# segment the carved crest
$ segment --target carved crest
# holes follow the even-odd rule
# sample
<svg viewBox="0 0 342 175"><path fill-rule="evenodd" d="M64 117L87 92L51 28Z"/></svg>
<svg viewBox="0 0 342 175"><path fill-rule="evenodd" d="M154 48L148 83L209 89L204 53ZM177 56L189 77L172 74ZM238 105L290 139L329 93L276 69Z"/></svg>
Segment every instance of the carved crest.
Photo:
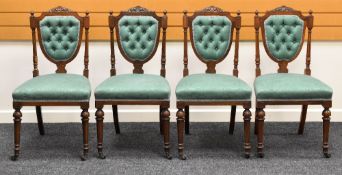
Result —
<svg viewBox="0 0 342 175"><path fill-rule="evenodd" d="M289 7L285 6L281 6L281 7L276 8L273 10L271 11L284 12L288 12L295 11L295 10Z"/></svg>
<svg viewBox="0 0 342 175"><path fill-rule="evenodd" d="M222 12L224 11L220 8L214 6L211 6L207 7L201 10L201 12Z"/></svg>
<svg viewBox="0 0 342 175"><path fill-rule="evenodd" d="M150 11L146 8L139 6L138 6L128 9L128 12L132 12L136 13L143 12L148 12Z"/></svg>
<svg viewBox="0 0 342 175"><path fill-rule="evenodd" d="M60 6L53 8L48 11L50 12L69 12L73 11L69 9L61 6Z"/></svg>

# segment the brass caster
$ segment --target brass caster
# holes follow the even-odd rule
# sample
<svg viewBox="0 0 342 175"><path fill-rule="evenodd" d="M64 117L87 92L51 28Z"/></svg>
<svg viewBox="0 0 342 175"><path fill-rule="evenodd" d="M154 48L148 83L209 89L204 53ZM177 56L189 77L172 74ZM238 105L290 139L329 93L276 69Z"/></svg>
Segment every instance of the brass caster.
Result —
<svg viewBox="0 0 342 175"><path fill-rule="evenodd" d="M101 152L98 153L98 158L101 159L105 159L107 157Z"/></svg>
<svg viewBox="0 0 342 175"><path fill-rule="evenodd" d="M88 159L88 155L89 154L85 153L80 156L81 160L82 161L86 161Z"/></svg>
<svg viewBox="0 0 342 175"><path fill-rule="evenodd" d="M173 159L172 158L172 157L169 152L165 152L165 157L169 160Z"/></svg>
<svg viewBox="0 0 342 175"><path fill-rule="evenodd" d="M182 160L186 160L187 159L185 155L183 154L179 154L179 159Z"/></svg>
<svg viewBox="0 0 342 175"><path fill-rule="evenodd" d="M19 156L17 155L13 155L15 156L11 156L10 159L13 161L17 161Z"/></svg>
<svg viewBox="0 0 342 175"><path fill-rule="evenodd" d="M325 158L330 158L331 156L331 154L327 152L325 152L324 155Z"/></svg>
<svg viewBox="0 0 342 175"><path fill-rule="evenodd" d="M247 160L248 159L250 158L250 153L245 153L244 156Z"/></svg>
<svg viewBox="0 0 342 175"><path fill-rule="evenodd" d="M257 156L260 158L264 158L264 153L260 152L256 154L258 155Z"/></svg>

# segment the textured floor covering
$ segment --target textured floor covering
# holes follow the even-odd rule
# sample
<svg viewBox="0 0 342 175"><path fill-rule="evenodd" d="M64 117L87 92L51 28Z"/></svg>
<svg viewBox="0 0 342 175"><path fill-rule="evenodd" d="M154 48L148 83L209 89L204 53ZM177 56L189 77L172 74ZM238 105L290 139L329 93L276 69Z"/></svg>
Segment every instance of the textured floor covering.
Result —
<svg viewBox="0 0 342 175"><path fill-rule="evenodd" d="M332 157L328 159L324 158L321 151L322 135L321 123L307 123L304 135L300 136L296 134L298 123L266 123L265 132L266 143L265 148L265 158L261 159L255 157L255 150L256 138L252 135L253 153L250 159L244 159L242 152L243 132L242 123L237 123L234 135L228 135L228 123L191 123L191 135L185 138L185 147L188 160L182 161L177 158L176 145L176 123L171 123L172 160L163 159L162 138L159 134L159 123L121 123L121 135L115 135L112 123L105 123L104 150L107 157L104 161L96 158L96 131L94 123L90 125L90 153L88 161L82 162L79 158L82 143L81 130L81 124L74 123L72 124L45 124L46 136L39 136L37 124L23 124L21 144L22 151L19 161L15 162L10 161L9 157L13 152L13 128L11 124L0 124L0 174L133 174L342 174L342 123L332 123L330 139Z"/></svg>

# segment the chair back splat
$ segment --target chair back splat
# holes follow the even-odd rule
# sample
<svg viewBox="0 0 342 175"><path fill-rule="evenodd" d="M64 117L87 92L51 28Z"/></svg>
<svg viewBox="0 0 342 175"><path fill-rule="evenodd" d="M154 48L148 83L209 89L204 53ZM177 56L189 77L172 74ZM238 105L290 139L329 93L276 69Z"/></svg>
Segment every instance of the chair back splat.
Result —
<svg viewBox="0 0 342 175"><path fill-rule="evenodd" d="M156 15L156 13L145 8L138 6L121 12L118 16L113 16L112 11L109 16L109 22L111 45L111 76L116 74L115 64L114 45L114 30L116 30L116 36L118 45L120 52L127 61L133 64L134 68L133 73L141 74L144 73L143 68L143 64L149 61L155 55L160 39L160 33L162 29L162 43L161 66L161 70L160 72L161 76L165 77L166 49L165 49L167 22L166 10L162 17Z"/></svg>
<svg viewBox="0 0 342 175"><path fill-rule="evenodd" d="M307 76L311 74L310 66L311 56L311 33L313 26L313 18L311 10L308 16L303 16L301 12L285 6L282 6L271 11L267 11L264 16L259 16L258 12L255 13L256 46L256 76L261 75L260 66L259 34L260 27L262 36L263 44L267 54L270 58L278 64L279 68L277 73L288 73L288 64L297 58L302 48L305 38L305 32L308 28L307 46L306 61L306 67L304 72Z"/></svg>
<svg viewBox="0 0 342 175"><path fill-rule="evenodd" d="M235 39L235 45L234 66L233 75L238 77L238 65L239 33L241 26L241 21L240 12L238 12L236 17L231 16L230 12L225 12L221 9L217 7L211 6L199 11L196 11L192 16L188 16L185 10L183 19L184 37L184 66L183 75L186 76L188 75L188 64L187 33L188 27L190 31L190 39L192 47L196 55L201 61L207 65L206 73L216 73L215 66L219 63L225 59L229 52L233 41L233 34L236 30Z"/></svg>
<svg viewBox="0 0 342 175"><path fill-rule="evenodd" d="M56 73L67 73L66 65L74 59L78 54L81 45L83 33L83 28L85 31L85 45L84 64L84 68L83 75L87 78L89 73L88 66L89 58L88 51L88 41L89 19L89 13L84 17L79 16L77 12L74 12L69 9L60 6L50 10L47 12L43 12L39 17L35 17L33 11L31 14L30 21L30 25L32 32L33 54L33 63L34 67L33 74L34 77L39 75L36 42L36 31L37 29L38 41L41 49L43 53L46 58L57 66Z"/></svg>

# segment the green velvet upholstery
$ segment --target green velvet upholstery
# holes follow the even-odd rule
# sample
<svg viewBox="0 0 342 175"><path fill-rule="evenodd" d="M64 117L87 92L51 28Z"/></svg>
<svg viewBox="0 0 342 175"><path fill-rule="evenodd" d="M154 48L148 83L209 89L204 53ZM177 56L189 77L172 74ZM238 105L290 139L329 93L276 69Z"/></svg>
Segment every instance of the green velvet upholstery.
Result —
<svg viewBox="0 0 342 175"><path fill-rule="evenodd" d="M125 16L120 19L118 23L119 27L120 42L124 52L130 59L134 60L138 60L142 61L148 58L152 53L157 44L158 26L158 21L154 18L150 16Z"/></svg>
<svg viewBox="0 0 342 175"><path fill-rule="evenodd" d="M121 75L113 76L109 78L99 85L95 90L95 96L96 100L156 100L169 100L170 94L170 87L166 79L158 75L142 74L123 74Z"/></svg>
<svg viewBox="0 0 342 175"><path fill-rule="evenodd" d="M76 52L79 40L80 22L78 19L73 16L46 16L40 21L39 25L43 48L49 57L57 61L64 61L69 59Z"/></svg>
<svg viewBox="0 0 342 175"><path fill-rule="evenodd" d="M304 34L304 21L296 15L271 15L265 20L264 25L266 41L266 46L273 57L281 61L288 61L292 59L298 53L301 46L302 41L302 37Z"/></svg>
<svg viewBox="0 0 342 175"><path fill-rule="evenodd" d="M51 74L39 76L29 80L24 83L14 90L12 95L15 102L22 102L29 101L27 102L43 101L41 102L59 101L63 102L67 101L89 101L91 93L91 89L90 84L87 78L81 75L71 74L62 74L56 73L58 74Z"/></svg>
<svg viewBox="0 0 342 175"><path fill-rule="evenodd" d="M202 58L208 61L214 61L223 58L227 51L229 47L231 41L232 23L228 17L222 16L197 16L192 23L192 34L195 50Z"/></svg>
<svg viewBox="0 0 342 175"><path fill-rule="evenodd" d="M181 80L178 84L176 88L176 92L177 100L204 100L222 101L245 100L250 100L252 91L248 84L236 77L228 75L218 74L194 74L187 76Z"/></svg>
<svg viewBox="0 0 342 175"><path fill-rule="evenodd" d="M254 87L257 100L316 100L321 100L319 99L327 100L331 100L333 91L329 86L317 79L313 77L305 75L300 74L282 73L277 73L275 74L269 74L263 75L259 77L255 80Z"/></svg>

